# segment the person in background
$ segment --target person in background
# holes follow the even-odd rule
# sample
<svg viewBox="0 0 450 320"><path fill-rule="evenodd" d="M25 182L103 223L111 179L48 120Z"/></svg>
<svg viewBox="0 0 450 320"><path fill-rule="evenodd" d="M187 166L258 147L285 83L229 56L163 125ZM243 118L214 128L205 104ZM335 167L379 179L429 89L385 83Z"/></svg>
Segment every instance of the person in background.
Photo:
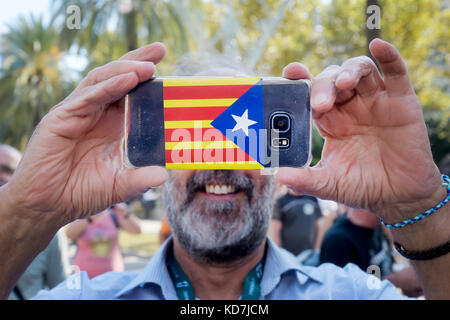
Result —
<svg viewBox="0 0 450 320"><path fill-rule="evenodd" d="M89 278L93 278L108 271L124 271L124 265L123 256L119 246L119 229L122 229L130 233L135 234L141 233L140 220L132 214L128 213L124 204L117 204L87 219L80 219L73 222L69 225L66 231L68 238L77 244L77 250L73 262L79 269L87 272Z"/></svg>
<svg viewBox="0 0 450 320"><path fill-rule="evenodd" d="M276 244L292 253L292 254L297 255L306 250L314 249L317 231L317 222L322 217L322 213L318 203L317 198L304 195L297 195L289 191L276 200L270 228L269 234Z"/></svg>
<svg viewBox="0 0 450 320"><path fill-rule="evenodd" d="M0 144L0 187L6 184L9 180L17 168L21 159L22 155L18 150L11 146L4 144Z"/></svg>
<svg viewBox="0 0 450 320"><path fill-rule="evenodd" d="M333 201L328 200L324 200L317 198L319 207L320 207L323 216L319 218L316 223L316 232L314 248L310 250L306 250L297 257L298 262L305 265L310 266L318 266L320 257L320 251L323 239L325 235L329 228L333 225L339 214L339 204Z"/></svg>
<svg viewBox="0 0 450 320"><path fill-rule="evenodd" d="M395 285L402 290L405 295L413 297L419 297L422 293L421 286L415 273L410 266L397 272L393 272L393 267L394 259L392 253L392 245L389 237L384 232L377 217L367 210L350 208L347 208L347 212L338 218L334 224L325 235L320 252L320 264L328 262L343 267L349 263L356 264L361 270L369 272L368 267L375 266L379 267L381 277L390 281Z"/></svg>
<svg viewBox="0 0 450 320"><path fill-rule="evenodd" d="M39 254L35 258L30 265L19 279L8 298L10 300L23 300L33 298L41 289L51 289L67 278L69 271L69 260L67 254L67 241L64 235L58 232L47 247ZM0 144L0 186L6 184L18 166L22 156L18 150L8 145Z"/></svg>
<svg viewBox="0 0 450 320"><path fill-rule="evenodd" d="M67 239L64 233L61 229L51 241L47 248L37 255L16 284L8 298L8 300L27 300L33 298L40 290L47 289L51 289L55 287L67 278L70 274L70 264L68 254L68 246Z"/></svg>

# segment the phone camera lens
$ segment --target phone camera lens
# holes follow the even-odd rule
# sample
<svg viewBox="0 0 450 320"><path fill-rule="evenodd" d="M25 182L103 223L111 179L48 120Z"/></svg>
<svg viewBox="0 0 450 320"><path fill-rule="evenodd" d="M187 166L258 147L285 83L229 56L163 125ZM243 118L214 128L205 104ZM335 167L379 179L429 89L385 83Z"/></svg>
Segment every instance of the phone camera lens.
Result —
<svg viewBox="0 0 450 320"><path fill-rule="evenodd" d="M272 121L272 127L275 131L276 130L281 133L289 131L290 127L290 119L288 115L286 114L277 114L273 116Z"/></svg>

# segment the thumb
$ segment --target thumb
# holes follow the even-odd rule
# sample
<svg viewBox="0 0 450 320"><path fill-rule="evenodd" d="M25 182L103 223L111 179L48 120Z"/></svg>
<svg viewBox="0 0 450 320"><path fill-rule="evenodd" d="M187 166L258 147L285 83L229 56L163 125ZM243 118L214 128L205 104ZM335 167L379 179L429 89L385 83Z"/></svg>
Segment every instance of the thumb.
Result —
<svg viewBox="0 0 450 320"><path fill-rule="evenodd" d="M167 180L168 174L165 168L156 166L149 166L151 167L133 168L128 168L123 171L118 178L115 187L118 193L119 198L123 199L127 198L131 194L137 193L141 193L150 188L158 186L162 184Z"/></svg>
<svg viewBox="0 0 450 320"><path fill-rule="evenodd" d="M331 193L330 184L329 185L330 178L329 171L322 167L316 166L315 167L301 168L279 168L275 174L275 177L280 183L285 184L295 192L301 194L305 194L324 199L329 199L333 197Z"/></svg>

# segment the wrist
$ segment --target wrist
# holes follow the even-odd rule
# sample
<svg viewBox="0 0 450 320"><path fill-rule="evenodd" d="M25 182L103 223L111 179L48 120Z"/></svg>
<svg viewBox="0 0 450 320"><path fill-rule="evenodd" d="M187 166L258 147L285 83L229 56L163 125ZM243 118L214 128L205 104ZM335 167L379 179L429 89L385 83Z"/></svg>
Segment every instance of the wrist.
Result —
<svg viewBox="0 0 450 320"><path fill-rule="evenodd" d="M25 212L23 208L20 208L14 200L14 196L10 192L6 185L0 188L0 251L5 261L0 266L0 299L6 299L21 275L39 252L45 249L58 229L57 227L45 221L37 221L31 212Z"/></svg>
<svg viewBox="0 0 450 320"><path fill-rule="evenodd" d="M443 178L437 169L431 178L425 178L421 181L416 182L415 190L408 191L415 196L410 196L400 202L392 204L379 210L381 216L386 223L393 224L405 220L410 219L432 208L445 199L447 195L447 187L443 185ZM403 190L400 189L407 189L410 186L406 185L399 189L399 194L401 194ZM422 187L419 189L416 187Z"/></svg>
<svg viewBox="0 0 450 320"><path fill-rule="evenodd" d="M404 242L399 243L400 248L404 247L411 251L410 245L416 248L427 248L420 245L422 244L429 249L431 244L441 245L448 242L450 234L444 226L448 226L450 212L448 203L448 199L450 187L448 185L450 179L446 176L442 176L441 182L437 185L437 189L427 196L417 201L409 201L410 207L403 206L403 211L399 217L394 218L398 212L389 215L389 219L398 219L397 221L387 222L382 219L382 223L393 231L394 240L403 239ZM406 248L405 242L410 246Z"/></svg>
<svg viewBox="0 0 450 320"><path fill-rule="evenodd" d="M442 178L439 185L435 191L431 193L428 197L425 198L412 203L412 206L411 213L407 215L410 216L412 215L415 216L428 210L434 207L446 198L448 194L447 189L447 187L442 186Z"/></svg>
<svg viewBox="0 0 450 320"><path fill-rule="evenodd" d="M394 240L409 251L424 251L441 245L450 240L450 232L448 228L450 224L450 206L448 202L440 210L429 216L417 222L398 229L391 229ZM434 206L441 201L447 196L447 192L442 196L439 192L439 198L432 197L434 202L426 210Z"/></svg>
<svg viewBox="0 0 450 320"><path fill-rule="evenodd" d="M52 235L58 231L62 224L50 219L50 215L42 213L38 213L19 205L21 201L17 199L8 187L8 183L0 188L0 215L3 227L5 228L2 232L7 232L10 239L19 243L28 239L34 238L34 235L45 234L45 239L47 235ZM45 241L43 238L44 248L46 245Z"/></svg>

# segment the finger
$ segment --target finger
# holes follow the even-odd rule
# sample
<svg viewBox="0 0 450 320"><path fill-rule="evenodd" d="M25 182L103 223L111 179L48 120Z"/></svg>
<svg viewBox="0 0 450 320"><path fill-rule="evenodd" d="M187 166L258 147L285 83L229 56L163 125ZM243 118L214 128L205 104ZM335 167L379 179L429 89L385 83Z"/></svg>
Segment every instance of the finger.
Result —
<svg viewBox="0 0 450 320"><path fill-rule="evenodd" d="M154 74L155 70L155 66L153 62L125 60L111 62L105 65L94 69L90 71L80 84L77 89L82 88L93 85L118 75L127 73L131 72L135 72L138 77L140 82L144 81L144 79L148 79Z"/></svg>
<svg viewBox="0 0 450 320"><path fill-rule="evenodd" d="M119 174L114 187L120 199L123 200L127 199L132 194L145 192L149 188L158 186L162 184L166 181L168 174L166 169L162 167L152 166L151 167L133 168L128 168L123 171Z"/></svg>
<svg viewBox="0 0 450 320"><path fill-rule="evenodd" d="M313 79L313 76L305 65L302 64L297 62L295 62L288 64L283 70L282 75L284 78L291 79L309 79L309 80Z"/></svg>
<svg viewBox="0 0 450 320"><path fill-rule="evenodd" d="M106 105L116 101L123 97L138 84L141 79L133 72L122 74L122 75L115 76L104 81L99 83L92 87L92 92L85 98L89 101L98 105ZM142 81L146 81L146 78L143 78Z"/></svg>
<svg viewBox="0 0 450 320"><path fill-rule="evenodd" d="M317 166L310 168L279 168L275 174L275 177L280 183L288 185L295 193L312 195L323 199L327 199L331 196L329 193L328 182L330 178L326 169Z"/></svg>
<svg viewBox="0 0 450 320"><path fill-rule="evenodd" d="M413 87L409 78L406 65L396 48L389 43L380 39L375 39L370 43L369 47L372 54L379 64L384 76L384 81L386 86L386 90L393 93L404 94L413 91Z"/></svg>
<svg viewBox="0 0 450 320"><path fill-rule="evenodd" d="M346 102L354 97L356 93L356 90L353 89L349 90L341 90L337 89L335 103L338 104L342 104Z"/></svg>
<svg viewBox="0 0 450 320"><path fill-rule="evenodd" d="M137 72L138 74L152 72L152 75L155 71L155 67L154 64L158 63L165 55L166 50L163 44L158 42L154 43L129 52L122 56L118 61L114 61L90 71L86 77L80 84L74 92L76 94L80 88L83 88L87 86L92 85L109 78L122 73L127 73L131 71Z"/></svg>
<svg viewBox="0 0 450 320"><path fill-rule="evenodd" d="M333 65L327 68L314 79L312 83L311 94L311 103L312 109L316 112L323 113L329 111L333 106L335 102L336 98L336 92L335 81L341 67Z"/></svg>
<svg viewBox="0 0 450 320"><path fill-rule="evenodd" d="M139 79L135 72L130 72L128 73L118 75L96 84L85 88L79 92L78 97L72 101L61 105L61 108L69 112L69 116L85 116L93 113L113 102L117 101L122 98L139 83Z"/></svg>
<svg viewBox="0 0 450 320"><path fill-rule="evenodd" d="M373 95L378 90L382 88L382 82L375 64L369 57L362 56L346 60L342 66L336 81L336 87L340 90L351 90L355 89L356 94L363 96Z"/></svg>
<svg viewBox="0 0 450 320"><path fill-rule="evenodd" d="M163 44L159 42L156 42L151 44L134 50L129 52L122 56L119 60L129 60L146 61L150 61L156 64L160 62L165 55L166 49Z"/></svg>

